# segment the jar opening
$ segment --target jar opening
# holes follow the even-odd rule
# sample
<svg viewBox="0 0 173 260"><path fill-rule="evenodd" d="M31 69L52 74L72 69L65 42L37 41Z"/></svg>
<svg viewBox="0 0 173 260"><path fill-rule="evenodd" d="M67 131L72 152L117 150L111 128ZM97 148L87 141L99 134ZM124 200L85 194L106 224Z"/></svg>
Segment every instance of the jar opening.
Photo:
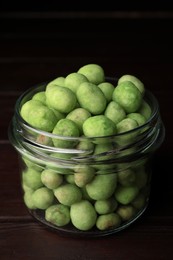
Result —
<svg viewBox="0 0 173 260"><path fill-rule="evenodd" d="M162 142L164 135L164 128L160 118L159 111L158 101L150 91L146 89L144 99L149 105L151 109L151 116L145 123L131 130L124 132L108 136L90 137L81 136L77 137L62 136L34 128L24 121L20 114L21 106L28 100L37 92L45 90L47 83L43 83L29 89L19 97L16 103L14 116L10 131L15 132L12 136L12 141L14 144L14 139L18 139L15 143L16 148L21 152L30 154L30 158L36 158L39 160L47 160L51 153L54 157L53 160L64 161L72 163L95 163L95 162L104 164L104 163L120 162L123 160L132 161L136 158L144 157L156 150ZM55 147L52 143L52 139L62 140L71 143L71 142L75 143L75 147L67 147L63 148L59 147ZM105 150L96 153L94 149L95 145L99 146L100 145L107 146ZM57 154L71 155L68 159L62 157L58 158ZM83 146L78 145L80 143L87 144ZM116 82L116 79L110 79L115 82Z"/></svg>

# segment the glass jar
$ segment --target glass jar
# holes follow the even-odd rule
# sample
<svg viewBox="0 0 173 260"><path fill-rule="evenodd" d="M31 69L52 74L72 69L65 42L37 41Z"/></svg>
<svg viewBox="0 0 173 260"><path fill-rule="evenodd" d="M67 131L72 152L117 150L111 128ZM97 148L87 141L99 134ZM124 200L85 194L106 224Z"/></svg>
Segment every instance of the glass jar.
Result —
<svg viewBox="0 0 173 260"><path fill-rule="evenodd" d="M123 133L110 136L90 138L84 137L69 137L59 136L33 128L24 121L20 115L20 111L21 107L26 101L30 100L35 93L45 90L47 84L43 83L28 90L20 96L16 103L15 112L9 127L9 139L11 143L18 152L20 165L21 179L21 184L24 202L31 215L45 225L61 233L71 235L96 237L112 234L125 229L140 217L147 207L149 199L151 179L152 171L150 161L154 152L159 148L164 139L165 131L160 115L158 102L151 92L146 90L144 99L150 107L152 112L150 117L146 123L132 130ZM73 143L72 148L58 148L54 146L52 140L60 140L69 143Z"/></svg>

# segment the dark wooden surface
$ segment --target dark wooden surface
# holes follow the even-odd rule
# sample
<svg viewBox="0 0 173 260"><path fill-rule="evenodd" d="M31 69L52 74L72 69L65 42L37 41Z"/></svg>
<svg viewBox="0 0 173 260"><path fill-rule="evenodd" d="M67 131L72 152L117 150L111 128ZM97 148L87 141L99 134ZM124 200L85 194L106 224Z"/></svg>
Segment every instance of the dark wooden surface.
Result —
<svg viewBox="0 0 173 260"><path fill-rule="evenodd" d="M106 259L141 260L146 259L157 260L161 259L166 260L173 259L173 204L172 155L173 141L172 135L173 77L173 16L171 12L151 13L126 12L88 13L83 12L53 13L24 12L12 13L5 12L0 14L0 259L36 259L85 260ZM149 206L141 218L127 229L111 236L100 238L76 238L64 236L53 232L40 224L30 216L23 203L21 195L17 153L9 142L7 132L9 123L13 115L15 103L20 94L28 88L38 83L50 80L58 76L64 76L71 72L75 71L81 66L88 63L97 63L103 66L107 75L119 77L126 73L137 75L155 95L159 101L161 114L166 130L166 136L164 142L154 156L152 166L153 170L152 189Z"/></svg>

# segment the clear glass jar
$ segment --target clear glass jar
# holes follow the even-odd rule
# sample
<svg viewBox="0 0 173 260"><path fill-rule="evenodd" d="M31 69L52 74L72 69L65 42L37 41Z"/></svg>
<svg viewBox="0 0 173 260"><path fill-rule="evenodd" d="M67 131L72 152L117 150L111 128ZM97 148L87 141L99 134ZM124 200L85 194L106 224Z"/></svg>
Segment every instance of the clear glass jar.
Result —
<svg viewBox="0 0 173 260"><path fill-rule="evenodd" d="M84 137L70 137L59 136L33 128L29 125L21 118L20 113L21 106L27 101L30 100L35 93L45 90L46 82L28 90L20 96L16 103L14 116L9 127L9 140L18 152L20 165L21 177L21 184L24 202L31 215L45 225L63 234L92 237L109 235L125 229L141 216L147 207L150 193L150 185L152 172L150 161L154 152L158 149L164 139L165 133L164 126L160 116L158 103L156 99L150 91L146 90L145 96L145 100L149 105L152 111L150 118L146 123L130 131L111 136L90 138ZM53 146L52 139L62 140L71 143L73 142L72 148L58 148Z"/></svg>

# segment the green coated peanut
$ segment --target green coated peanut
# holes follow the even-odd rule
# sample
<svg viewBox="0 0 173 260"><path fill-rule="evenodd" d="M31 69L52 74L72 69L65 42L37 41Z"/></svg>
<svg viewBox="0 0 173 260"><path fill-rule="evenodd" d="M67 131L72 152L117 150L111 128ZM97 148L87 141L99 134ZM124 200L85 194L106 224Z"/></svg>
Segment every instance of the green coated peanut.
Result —
<svg viewBox="0 0 173 260"><path fill-rule="evenodd" d="M116 189L115 193L115 197L117 201L123 205L126 205L132 202L138 194L139 192L139 188L137 186L133 185L129 186L120 186Z"/></svg>
<svg viewBox="0 0 173 260"><path fill-rule="evenodd" d="M75 173L74 180L75 180L75 184L79 187L83 187L93 179L94 175L92 172L87 172L89 173L85 172L81 172L83 173Z"/></svg>
<svg viewBox="0 0 173 260"><path fill-rule="evenodd" d="M68 113L73 110L76 106L77 102L76 96L73 91L68 88L60 86L57 86L53 85L52 87L47 90L46 91L46 103L51 107L61 112L62 113Z"/></svg>
<svg viewBox="0 0 173 260"><path fill-rule="evenodd" d="M92 83L97 85L105 81L105 74L103 69L100 65L96 64L88 64L86 65L85 65L80 68L79 67L78 73L80 73L86 76L88 80Z"/></svg>
<svg viewBox="0 0 173 260"><path fill-rule="evenodd" d="M69 207L61 204L54 204L56 205L52 205L46 209L45 214L45 219L49 222L59 227L67 225L70 221L70 212Z"/></svg>
<svg viewBox="0 0 173 260"><path fill-rule="evenodd" d="M142 100L141 106L139 108L137 112L144 116L146 119L147 120L151 117L151 113L152 113L151 109L148 103L144 100Z"/></svg>
<svg viewBox="0 0 173 260"><path fill-rule="evenodd" d="M74 184L67 183L60 186L54 190L54 194L55 196L61 204L68 206L70 206L75 203L80 201L82 198L82 193L79 187L78 187Z"/></svg>
<svg viewBox="0 0 173 260"><path fill-rule="evenodd" d="M88 137L103 137L115 134L116 132L116 127L112 120L111 120L104 115L99 115L90 117L84 122L83 127L83 131L85 136Z"/></svg>
<svg viewBox="0 0 173 260"><path fill-rule="evenodd" d="M51 206L54 200L54 196L53 191L52 191L46 187L42 187L38 189L33 192L32 197L33 204L34 204L36 208L45 210L46 209L50 206Z"/></svg>
<svg viewBox="0 0 173 260"><path fill-rule="evenodd" d="M59 77L58 77L49 82L46 87L46 90L50 89L52 86L64 86L65 84L65 77L61 76Z"/></svg>
<svg viewBox="0 0 173 260"><path fill-rule="evenodd" d="M55 189L62 184L63 180L63 176L52 170L46 169L42 171L41 176L41 180L44 185L48 188L51 189Z"/></svg>
<svg viewBox="0 0 173 260"><path fill-rule="evenodd" d="M28 170L27 168L25 172L24 170L22 177L23 177L23 183L32 189L35 190L43 186L43 184L41 180L41 172L36 170L33 168L28 168Z"/></svg>
<svg viewBox="0 0 173 260"><path fill-rule="evenodd" d="M145 88L143 83L140 79L133 75L126 74L122 76L121 76L118 81L118 85L119 84L122 82L126 81L130 81L138 88L142 95L144 95L145 91Z"/></svg>
<svg viewBox="0 0 173 260"><path fill-rule="evenodd" d="M126 112L125 111L117 102L113 101L111 101L107 106L105 110L104 115L110 119L116 124L123 120L126 116Z"/></svg>
<svg viewBox="0 0 173 260"><path fill-rule="evenodd" d="M104 230L108 230L112 228L116 228L120 226L121 222L121 220L120 216L116 213L108 213L110 214L101 215L97 218L96 225L98 229L104 231Z"/></svg>
<svg viewBox="0 0 173 260"><path fill-rule="evenodd" d="M26 122L32 126L41 130L48 131L48 132L52 131L52 130L57 122L57 120L55 115L51 109L50 109L41 102L37 100L32 100L27 101L22 107L20 112L22 117Z"/></svg>
<svg viewBox="0 0 173 260"><path fill-rule="evenodd" d="M145 195L141 192L142 193L138 193L140 194L133 200L131 204L137 209L138 209L138 210L143 208L145 205L147 201L147 199Z"/></svg>
<svg viewBox="0 0 173 260"><path fill-rule="evenodd" d="M116 210L118 211L116 211L123 221L127 221L129 220L135 215L136 211L134 207L130 205L122 205Z"/></svg>
<svg viewBox="0 0 173 260"><path fill-rule="evenodd" d="M73 73L68 74L65 79L65 86L70 89L75 93L76 93L78 88L79 88L80 84L84 82L88 82L88 80L86 76L82 74L77 72L73 72Z"/></svg>
<svg viewBox="0 0 173 260"><path fill-rule="evenodd" d="M138 125L136 121L136 120L129 118L125 118L116 125L117 127L117 132L120 133L126 132L136 128Z"/></svg>
<svg viewBox="0 0 173 260"><path fill-rule="evenodd" d="M35 94L34 95L32 98L32 100L37 100L41 102L45 105L46 105L46 98L45 91L41 91Z"/></svg>
<svg viewBox="0 0 173 260"><path fill-rule="evenodd" d="M98 86L90 82L83 82L79 87L76 94L77 98L78 101L81 107L89 111L91 114L96 115L103 113L103 112L105 109L107 101L104 94Z"/></svg>
<svg viewBox="0 0 173 260"><path fill-rule="evenodd" d="M84 134L83 133L83 124L87 118L91 117L91 113L85 109L83 108L77 108L75 109L68 114L67 114L66 118L71 120L77 124L75 125L77 125L80 132L80 135Z"/></svg>
<svg viewBox="0 0 173 260"><path fill-rule="evenodd" d="M80 200L82 201L73 204L70 209L70 215L72 223L77 229L84 231L90 230L95 225L97 217L97 214L92 203L87 200Z"/></svg>
<svg viewBox="0 0 173 260"><path fill-rule="evenodd" d="M106 214L111 213L115 211L118 205L117 201L113 198L111 196L111 198L103 200L97 200L94 205L96 212L101 215L102 214Z"/></svg>
<svg viewBox="0 0 173 260"><path fill-rule="evenodd" d="M117 186L117 178L116 174L109 174L105 175L96 175L92 181L86 185L86 189L90 197L95 200L102 200L110 198L113 194L114 193Z"/></svg>
<svg viewBox="0 0 173 260"><path fill-rule="evenodd" d="M130 118L135 120L138 124L140 126L144 124L145 124L146 120L145 116L142 115L142 114L135 112L136 113L131 113L127 114L127 118Z"/></svg>
<svg viewBox="0 0 173 260"><path fill-rule="evenodd" d="M34 203L33 204L32 194L33 196L33 191L26 191L24 194L23 198L24 200L25 205L30 209L36 209L36 207Z"/></svg>
<svg viewBox="0 0 173 260"><path fill-rule="evenodd" d="M62 137L62 136L66 137L79 137L79 130L77 125L76 124L76 123L69 119L65 118L58 121L58 122L55 126L52 132L54 134L58 135ZM63 148L67 148L74 147L76 143L76 141L63 139L56 137L58 138L53 138L52 140L54 144L54 146Z"/></svg>
<svg viewBox="0 0 173 260"><path fill-rule="evenodd" d="M113 101L115 101L120 104L119 105L123 107L126 112L129 113L135 112L140 108L142 101L142 95L140 91L138 89L132 82L128 81L123 81L118 85L116 86L112 96Z"/></svg>
<svg viewBox="0 0 173 260"><path fill-rule="evenodd" d="M98 85L98 86L102 91L104 94L108 103L109 102L112 100L112 96L114 89L115 88L113 84L109 82L103 82Z"/></svg>
<svg viewBox="0 0 173 260"><path fill-rule="evenodd" d="M123 171L118 172L118 182L123 186L130 186L135 183L136 177L135 173L132 169L128 168L130 169L127 169Z"/></svg>

